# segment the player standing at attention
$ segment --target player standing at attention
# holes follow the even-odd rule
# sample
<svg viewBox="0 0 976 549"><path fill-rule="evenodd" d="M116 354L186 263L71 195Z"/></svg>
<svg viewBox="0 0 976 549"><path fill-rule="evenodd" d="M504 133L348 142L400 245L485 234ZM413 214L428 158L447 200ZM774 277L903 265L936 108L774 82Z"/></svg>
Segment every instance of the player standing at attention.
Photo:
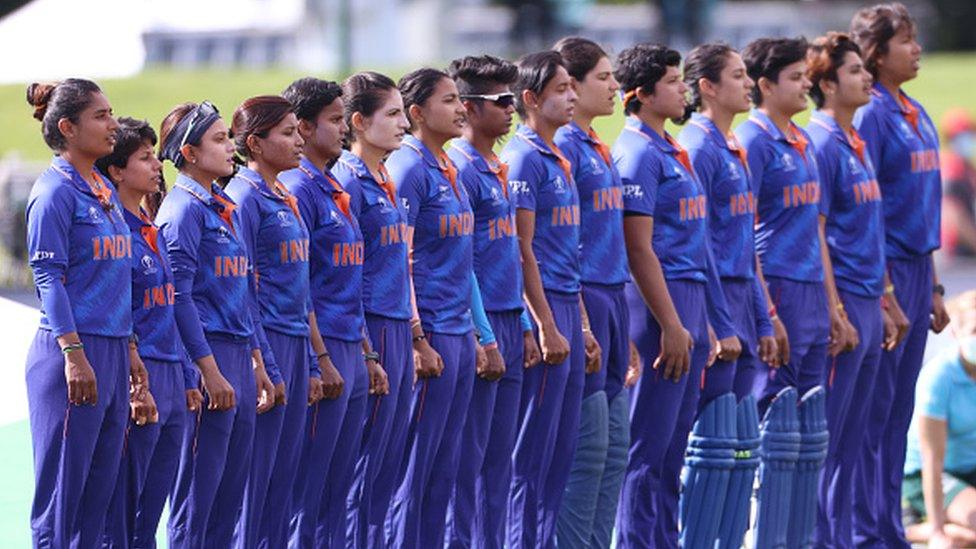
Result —
<svg viewBox="0 0 976 549"><path fill-rule="evenodd" d="M347 503L347 543L356 547L387 547L387 538L384 523L400 470L406 436L414 377L410 329L411 307L411 290L406 233L406 211L397 197L395 185L385 168L384 159L401 145L401 139L409 126L399 90L390 78L374 72L362 72L347 78L342 87L342 101L350 150L342 153L331 169L350 197L350 210L357 219L363 235L364 247L362 292L368 338L377 354L366 357L383 365L388 376L389 395L378 393L369 395L363 438Z"/></svg>
<svg viewBox="0 0 976 549"><path fill-rule="evenodd" d="M475 373L475 344L470 308L474 218L465 186L457 179L457 169L442 149L448 140L461 135L466 113L454 82L445 72L423 68L405 75L398 84L412 130L404 139L402 147L390 155L388 165L407 213L407 241L411 251L411 266L415 296L411 324L416 381L401 479L391 508L392 526L390 543L399 547L438 547L444 544L446 509L456 480L461 433L471 395Z"/></svg>
<svg viewBox="0 0 976 549"><path fill-rule="evenodd" d="M103 547L153 547L162 510L173 486L178 466L187 412L198 412L202 402L198 371L189 364L177 329L174 312L175 288L168 258L152 219L155 213L148 198L158 199L165 194L161 163L155 155L156 134L147 122L122 117L112 153L99 159L95 165L116 187L132 237L132 303L133 331L138 339L138 354L148 370L152 370L152 405L158 409L157 421L149 423L139 416L146 412L138 402L131 405L134 415L126 436L123 453L123 463L109 509Z"/></svg>
<svg viewBox="0 0 976 549"><path fill-rule="evenodd" d="M35 486L31 514L33 546L68 547L73 541L88 548L101 542L105 514L118 474L129 405L128 380L132 374L139 393L146 392L145 370L131 370L143 366L131 341L131 241L122 206L105 177L96 170L95 161L113 151L118 126L106 97L93 81L69 79L53 84L31 84L27 89L27 102L34 107L33 117L41 122L45 143L56 153L50 165L33 185L27 205L27 251L41 308L41 323L27 354L26 379L35 473Z"/></svg>
<svg viewBox="0 0 976 549"><path fill-rule="evenodd" d="M528 316L523 312L521 272L515 222L515 205L511 199L507 178L507 167L494 153L494 144L509 132L514 112L515 95L509 90L519 73L512 63L486 55L459 59L452 62L448 71L455 82L466 111L466 123L462 137L452 142L448 154L458 168L458 178L464 185L474 213L474 241L473 264L490 331L477 326L480 345L490 353L494 345L503 360L504 376L495 383L480 373L476 379L464 429L457 481L448 516L449 544L503 548L511 473L511 457L517 433L519 405L524 367L534 366L539 360L539 352ZM485 340L488 333L495 337L495 342Z"/></svg>
<svg viewBox="0 0 976 549"><path fill-rule="evenodd" d="M543 364L524 372L520 411L520 429L514 452L507 534L508 544L514 547L545 546L553 542L557 517L571 466L578 433L586 360L583 337L585 319L580 291L579 237L580 211L570 163L554 143L555 131L572 120L577 97L559 52L545 51L523 56L518 62L519 76L512 88L516 109L523 123L505 146L501 159L508 165L509 190L516 205L516 221L524 285L524 297L538 329Z"/></svg>
<svg viewBox="0 0 976 549"><path fill-rule="evenodd" d="M631 443L618 516L618 547L677 547L680 473L697 404L702 373L710 358L713 335L709 318L714 318L717 335L730 347L731 356L738 356L739 348L712 263L707 227L707 199L686 152L664 129L666 119L679 119L684 113L687 88L681 78L679 53L661 45L640 44L619 53L615 75L624 91L623 104L627 116L626 125L614 147L613 157L624 184L624 235L633 282L625 287L631 322L630 334L644 363L654 368L639 379L631 408Z"/></svg>
<svg viewBox="0 0 976 549"><path fill-rule="evenodd" d="M623 188L608 147L590 126L594 118L612 115L619 85L613 76L611 62L599 45L585 38L569 37L559 41L554 47L562 57L578 98L572 120L556 132L554 143L571 163L581 210L580 243L580 264L583 298L592 334L600 346L599 360L588 361L585 380L577 444L566 492L558 520L556 536L561 545L609 547L629 445L628 395L623 390L631 355L628 312L623 285L629 278L623 234Z"/></svg>
<svg viewBox="0 0 976 549"><path fill-rule="evenodd" d="M175 107L161 123L160 158L171 161L180 173L156 216L174 275L176 323L186 350L200 370L205 399L195 420L188 421L183 441L181 462L171 500L171 512L168 529L170 547L230 546L249 475L257 412L267 412L275 403L274 388L265 370L262 349L268 349L256 310L252 264L243 240L235 203L214 182L219 178L230 177L234 171L234 146L218 110L206 100L202 104L186 103Z"/></svg>
<svg viewBox="0 0 976 549"><path fill-rule="evenodd" d="M310 262L311 302L317 327L324 344L318 351L310 382L328 393L333 402L318 402L310 415L315 431L309 430L302 467L299 473L291 472L291 478L315 479L307 482L316 489L304 488L306 494L318 495L318 500L301 504L302 521L314 528L314 535L301 540L303 545L343 547L346 536L346 500L351 484L365 420L367 394L385 394L386 376L364 337L362 288L363 240L358 221L351 210L350 198L328 168L342 153L342 141L347 132L341 88L338 84L313 78L302 78L292 83L281 95L291 102L298 120L298 130L305 140L300 167L281 174L279 179L294 194L310 235ZM340 365L341 372L335 372L335 364ZM336 390L342 390L336 401Z"/></svg>
<svg viewBox="0 0 976 549"><path fill-rule="evenodd" d="M895 299L902 305L910 327L903 343L884 353L872 388L865 445L858 466L855 494L855 539L859 546L907 547L901 519L901 491L907 434L914 408L915 385L922 363L929 328L939 334L949 321L943 300L944 292L934 268L932 252L940 247L941 182L938 133L924 108L900 88L918 75L920 54L916 25L904 5L891 2L862 9L852 18L850 35L862 50L865 66L875 79L870 103L857 111L853 124L865 142L867 154L875 168L884 211L886 265Z"/></svg>
<svg viewBox="0 0 976 549"><path fill-rule="evenodd" d="M827 392L826 409L830 442L819 490L817 541L823 547L853 547L852 513L852 485L855 467L865 438L866 413L870 399L856 396L871 394L883 348L891 351L907 330L899 332L884 309L902 315L893 294L884 294L886 279L882 201L872 162L866 154L864 142L852 125L855 111L870 101L873 78L864 66L858 46L845 34L829 33L813 42L808 53L808 75L812 84L810 94L816 106L807 129L817 153L823 199L822 207L827 218L826 237L839 295L849 319L859 334L860 344L853 350L830 359L824 381Z"/></svg>
<svg viewBox="0 0 976 549"><path fill-rule="evenodd" d="M757 376L766 374L759 360L777 368L789 352L785 329L778 318L770 319L768 298L761 272L757 270L754 227L755 205L752 183L745 151L730 130L734 116L748 111L754 85L738 52L723 43L710 43L695 47L684 61L684 80L690 91L690 101L683 118L686 123L677 139L687 149L696 173L707 195L710 242L722 288L742 351L736 359L727 351L719 354L715 363L706 370L698 407L698 416L707 418L699 425L701 438L720 434L707 431L713 414L737 418L731 423L738 427L725 435L735 440L737 462L729 475L728 491L722 496L704 494L709 501L692 502L690 497L682 508L685 524L699 524L694 530L688 528L686 543L692 546L718 538L721 547L741 545L747 526L755 471L758 466L758 421L756 403L752 393ZM736 399L715 399L731 392ZM705 467L701 474L710 477L712 469ZM688 468L695 469L693 458ZM691 494L690 481L685 489Z"/></svg>

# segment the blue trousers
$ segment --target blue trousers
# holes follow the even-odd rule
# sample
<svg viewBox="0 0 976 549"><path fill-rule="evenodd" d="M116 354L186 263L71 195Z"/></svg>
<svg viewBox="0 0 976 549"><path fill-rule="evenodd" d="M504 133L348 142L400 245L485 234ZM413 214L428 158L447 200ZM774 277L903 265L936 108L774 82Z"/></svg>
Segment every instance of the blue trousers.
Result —
<svg viewBox="0 0 976 549"><path fill-rule="evenodd" d="M461 335L434 333L429 335L431 345L441 356L445 368L439 377L418 380L415 386L401 479L390 509L390 545L400 548L429 547L443 547L447 506L455 483L460 455L461 435L471 397L475 372L474 334L470 332Z"/></svg>
<svg viewBox="0 0 976 549"><path fill-rule="evenodd" d="M278 406L257 417L254 455L238 538L242 547L284 547L288 539L289 512L301 453L308 406L309 349L307 337L297 337L266 329L268 342L274 354L286 388L287 402L285 406ZM240 537L246 531L246 537Z"/></svg>
<svg viewBox="0 0 976 549"><path fill-rule="evenodd" d="M827 393L826 412L830 436L828 450L819 484L819 503L816 536L817 546L827 548L853 548L853 478L863 441L866 435L868 399L863 397L871 394L881 359L884 330L879 298L862 296L841 291L840 295L848 317L860 335L860 345L853 350L828 359L827 374L823 383Z"/></svg>
<svg viewBox="0 0 976 549"><path fill-rule="evenodd" d="M207 334L207 339L221 373L235 391L236 407L222 411L207 410L209 401L205 393L202 409L188 418L181 453L181 459L171 503L171 513L168 527L169 547L174 548L225 548L231 546L235 527L242 504L250 466L255 427L257 395L248 339L212 334Z"/></svg>
<svg viewBox="0 0 976 549"><path fill-rule="evenodd" d="M901 521L900 501L908 429L914 409L915 386L923 360L932 305L932 282L931 255L905 260L889 258L887 263L890 280L895 287L896 297L911 324L910 331L905 340L891 352L884 352L870 395L867 426L855 480L855 541L859 547L907 548Z"/></svg>
<svg viewBox="0 0 976 549"><path fill-rule="evenodd" d="M154 548L156 544L156 533L163 507L173 488L180 459L180 451L187 419L186 398L181 364L145 359L144 363L149 373L151 392L155 400L159 416L157 423L138 426L130 420L127 427L121 468L106 520L106 531L102 547Z"/></svg>
<svg viewBox="0 0 976 549"><path fill-rule="evenodd" d="M739 357L734 362L718 360L704 372L704 378L698 408L699 412L716 397L727 392L734 392L738 401L752 393L758 377L765 377L766 371L761 365L758 356L758 338L756 324L756 317L753 298L753 280L722 278L722 287L729 307L736 335L740 340L742 351Z"/></svg>
<svg viewBox="0 0 976 549"><path fill-rule="evenodd" d="M96 405L74 405L68 404L63 355L54 333L39 328L28 352L26 366L26 381L35 470L35 488L31 512L31 527L34 547L92 547L101 540L108 506L120 467L123 440L128 414L128 348L126 339L79 334L86 355L96 375L98 400Z"/></svg>
<svg viewBox="0 0 976 549"><path fill-rule="evenodd" d="M790 349L790 361L776 370L765 365L766 375L755 378L753 393L758 401L759 417L763 417L771 401L780 390L786 387L795 387L800 395L823 382L829 335L829 314L826 293L822 282L800 282L772 276L766 278L768 289L789 337Z"/></svg>
<svg viewBox="0 0 976 549"><path fill-rule="evenodd" d="M678 505L681 471L688 439L697 408L701 376L709 352L704 283L686 280L667 280L670 295L682 323L694 340L689 373L676 382L663 377L663 371L651 368L660 353L661 330L634 284L628 284L626 289L631 321L631 336L641 356L644 372L632 394L631 411L631 444L617 517L617 547L678 547Z"/></svg>
<svg viewBox="0 0 976 549"><path fill-rule="evenodd" d="M353 483L347 499L347 548L385 548L387 536L385 521L401 466L410 411L414 375L412 343L409 321L366 314L367 331L374 351L378 353L389 380L389 393L385 395L369 395L367 404L365 425L353 476Z"/></svg>
<svg viewBox="0 0 976 549"><path fill-rule="evenodd" d="M570 475L557 524L557 544L562 547L579 547L609 545L625 464L617 463L615 468L607 459L610 452L625 456L629 443L629 424L616 422L622 432L611 435L610 401L621 393L629 359L629 314L623 284L614 286L586 283L582 293L591 329L601 348L601 369L597 372L586 375L583 397L579 435ZM593 536L598 529L607 533L606 539L598 541ZM611 450L611 439L621 445ZM601 495L605 496L604 508L600 506ZM597 518L603 523L597 528Z"/></svg>
<svg viewBox="0 0 976 549"><path fill-rule="evenodd" d="M332 547L343 545L345 529L335 529L342 526L346 497L351 479L352 461L358 448L365 411L368 380L360 342L351 342L328 338L323 338L334 365L344 380L344 388L339 397L333 400L321 400L308 409L304 441L294 488L290 544L293 548ZM340 471L344 473L343 479L332 475Z"/></svg>
<svg viewBox="0 0 976 549"><path fill-rule="evenodd" d="M585 356L579 307L579 295L547 291L546 296L558 330L570 344L570 355L564 362L559 364L540 364L524 372L520 412L520 428L513 455L513 476L508 511L507 537L509 546L514 548L547 546L554 540L555 524L568 477L577 439L585 372Z"/></svg>
<svg viewBox="0 0 976 549"><path fill-rule="evenodd" d="M499 381L487 381L479 377L475 377L472 397L463 431L457 481L448 510L448 546L455 547L503 548L507 503L512 472L511 458L518 426L518 413L523 374L524 343L519 311L487 313L506 367L505 375Z"/></svg>

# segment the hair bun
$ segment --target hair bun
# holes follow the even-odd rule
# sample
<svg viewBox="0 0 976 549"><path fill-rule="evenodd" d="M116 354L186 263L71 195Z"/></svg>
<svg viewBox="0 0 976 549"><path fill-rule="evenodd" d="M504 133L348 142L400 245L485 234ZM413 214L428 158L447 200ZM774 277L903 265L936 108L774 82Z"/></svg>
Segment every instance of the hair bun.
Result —
<svg viewBox="0 0 976 549"><path fill-rule="evenodd" d="M34 107L33 117L39 121L43 121L47 108L50 97L57 86L57 83L31 83L27 89L27 102Z"/></svg>

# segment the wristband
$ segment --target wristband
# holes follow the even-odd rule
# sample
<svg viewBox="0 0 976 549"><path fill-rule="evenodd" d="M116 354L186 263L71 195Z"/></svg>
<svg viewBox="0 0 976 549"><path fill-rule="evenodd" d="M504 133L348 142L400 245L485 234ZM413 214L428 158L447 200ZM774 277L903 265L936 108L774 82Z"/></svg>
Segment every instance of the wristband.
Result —
<svg viewBox="0 0 976 549"><path fill-rule="evenodd" d="M774 315L770 316L770 322L772 322L778 320L779 318L777 314L772 314Z"/></svg>
<svg viewBox="0 0 976 549"><path fill-rule="evenodd" d="M585 334L588 333L592 334L592 332L591 328L583 328L581 332Z"/></svg>
<svg viewBox="0 0 976 549"><path fill-rule="evenodd" d="M415 343L426 339L426 335L422 333L418 335L414 335L412 338L412 342Z"/></svg>
<svg viewBox="0 0 976 549"><path fill-rule="evenodd" d="M768 316L772 319L777 317L777 310L775 306L770 306L768 310Z"/></svg>
<svg viewBox="0 0 976 549"><path fill-rule="evenodd" d="M845 310L843 303L839 302L838 302L836 306L836 309L841 312L844 312Z"/></svg>
<svg viewBox="0 0 976 549"><path fill-rule="evenodd" d="M499 347L498 346L497 342L492 342L481 346L485 350L497 349Z"/></svg>
<svg viewBox="0 0 976 549"><path fill-rule="evenodd" d="M378 352L364 352L363 355L365 361L373 361L379 364L380 360L380 356Z"/></svg>
<svg viewBox="0 0 976 549"><path fill-rule="evenodd" d="M893 284L889 284L885 286L884 290L884 294L889 295L890 295L894 294L895 290L895 288Z"/></svg>
<svg viewBox="0 0 976 549"><path fill-rule="evenodd" d="M61 348L61 352L66 355L71 352L78 350L82 350L85 346L80 342L76 343L72 343L65 346Z"/></svg>
<svg viewBox="0 0 976 549"><path fill-rule="evenodd" d="M330 354L327 350L323 352L316 355L316 361L320 360L324 358L330 358Z"/></svg>
<svg viewBox="0 0 976 549"><path fill-rule="evenodd" d="M933 294L937 294L943 297L945 296L945 287L941 284L935 284L933 287Z"/></svg>

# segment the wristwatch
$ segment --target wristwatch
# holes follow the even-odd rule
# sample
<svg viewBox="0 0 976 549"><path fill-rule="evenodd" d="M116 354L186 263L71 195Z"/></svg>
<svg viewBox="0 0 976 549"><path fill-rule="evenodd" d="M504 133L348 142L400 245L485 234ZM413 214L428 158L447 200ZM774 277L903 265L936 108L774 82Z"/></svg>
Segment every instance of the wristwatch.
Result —
<svg viewBox="0 0 976 549"><path fill-rule="evenodd" d="M938 294L943 297L945 296L945 287L941 284L935 284L933 287L933 294Z"/></svg>

